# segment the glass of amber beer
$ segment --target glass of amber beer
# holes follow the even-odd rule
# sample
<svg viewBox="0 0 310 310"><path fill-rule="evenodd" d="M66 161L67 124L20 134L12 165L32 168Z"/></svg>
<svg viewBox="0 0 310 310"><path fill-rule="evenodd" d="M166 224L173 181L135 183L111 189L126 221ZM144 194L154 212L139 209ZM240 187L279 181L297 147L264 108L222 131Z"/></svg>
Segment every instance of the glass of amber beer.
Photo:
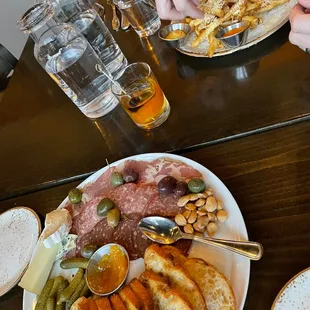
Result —
<svg viewBox="0 0 310 310"><path fill-rule="evenodd" d="M116 78L111 86L113 94L118 98L122 106L137 126L149 130L159 126L168 118L170 111L170 105L148 64L144 63L135 63L126 67L121 75Z"/></svg>

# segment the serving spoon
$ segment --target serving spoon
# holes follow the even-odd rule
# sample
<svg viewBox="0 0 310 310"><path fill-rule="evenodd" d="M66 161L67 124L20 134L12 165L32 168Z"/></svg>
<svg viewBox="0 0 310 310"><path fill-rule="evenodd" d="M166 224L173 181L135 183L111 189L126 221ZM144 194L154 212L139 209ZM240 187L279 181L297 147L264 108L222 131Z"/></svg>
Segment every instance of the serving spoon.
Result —
<svg viewBox="0 0 310 310"><path fill-rule="evenodd" d="M177 224L173 221L169 219L163 217L155 216L151 216L142 219L139 223L139 227L143 234L153 241L163 244L171 244L181 239L188 239L204 243L208 245L214 246L220 248L231 251L240 255L248 258L252 260L258 260L262 257L263 253L263 248L261 244L256 242L244 241L236 241L230 240L218 239L207 237L202 237L195 235L183 233Z"/></svg>

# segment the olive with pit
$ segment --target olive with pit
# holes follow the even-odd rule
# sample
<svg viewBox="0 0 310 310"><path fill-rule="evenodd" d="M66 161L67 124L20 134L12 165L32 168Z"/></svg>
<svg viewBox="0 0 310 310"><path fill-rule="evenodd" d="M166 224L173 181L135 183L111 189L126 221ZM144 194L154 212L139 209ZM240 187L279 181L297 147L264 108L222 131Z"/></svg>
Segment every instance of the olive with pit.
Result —
<svg viewBox="0 0 310 310"><path fill-rule="evenodd" d="M186 195L188 191L188 187L187 183L183 181L178 181L180 182L177 182L173 191L173 193L177 195L178 196L182 196Z"/></svg>
<svg viewBox="0 0 310 310"><path fill-rule="evenodd" d="M177 182L175 178L171 176L167 176L165 177L159 181L158 186L158 190L160 194L164 195L168 195L173 193L175 187Z"/></svg>
<svg viewBox="0 0 310 310"><path fill-rule="evenodd" d="M124 184L124 182L122 174L118 172L114 172L111 175L111 177L110 181L112 186L117 187Z"/></svg>
<svg viewBox="0 0 310 310"><path fill-rule="evenodd" d="M111 210L110 210L107 215L107 223L109 226L114 228L115 227L119 224L120 218L120 213L119 209L115 208Z"/></svg>
<svg viewBox="0 0 310 310"><path fill-rule="evenodd" d="M81 202L82 198L82 193L79 189L75 188L73 189L71 189L68 194L69 201L73 204L77 204Z"/></svg>
<svg viewBox="0 0 310 310"><path fill-rule="evenodd" d="M132 168L125 168L123 171L123 180L127 183L129 183L136 182L138 178L138 173Z"/></svg>
<svg viewBox="0 0 310 310"><path fill-rule="evenodd" d="M204 181L198 178L194 178L190 180L188 184L188 189L193 193L199 193L205 190L205 185Z"/></svg>
<svg viewBox="0 0 310 310"><path fill-rule="evenodd" d="M115 205L113 201L108 198L103 198L100 202L97 207L97 215L102 217L106 217L109 211L115 207Z"/></svg>
<svg viewBox="0 0 310 310"><path fill-rule="evenodd" d="M94 245L86 245L82 248L81 253L81 254L84 258L88 259L95 253L98 248L98 246Z"/></svg>

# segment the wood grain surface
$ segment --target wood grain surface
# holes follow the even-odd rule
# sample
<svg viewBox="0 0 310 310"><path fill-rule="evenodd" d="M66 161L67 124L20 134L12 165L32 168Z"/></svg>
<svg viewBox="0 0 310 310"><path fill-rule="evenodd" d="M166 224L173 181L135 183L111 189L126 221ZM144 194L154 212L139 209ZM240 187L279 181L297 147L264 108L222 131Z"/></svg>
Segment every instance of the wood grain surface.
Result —
<svg viewBox="0 0 310 310"><path fill-rule="evenodd" d="M92 123L80 112L37 63L33 56L33 44L29 41L22 55L10 84L0 105L0 143L1 147L0 166L1 175L0 186L0 200L20 194L45 183L53 185L60 179L64 179L90 172L100 168L105 164L105 157L112 161L128 155L148 152L171 151L181 153L186 149L200 147L254 132L284 125L288 122L295 122L309 117L310 79L310 57L298 48L287 43L289 28L286 26L261 43L245 51L228 56L215 59L197 59L182 55L167 46L155 35L146 40L139 39L133 30L126 32L112 32L130 62L143 61L150 64L171 105L172 111L168 121L156 130L151 132L142 131L135 126L120 106L106 117ZM110 27L110 7L107 11L107 23Z"/></svg>
<svg viewBox="0 0 310 310"><path fill-rule="evenodd" d="M262 243L265 250L263 258L258 262L252 262L250 284L245 309L250 310L261 310L270 309L272 302L283 285L295 274L309 266L310 248L309 242L310 234L309 226L310 220L310 196L309 192L310 180L310 149L309 142L310 122L305 122L300 124L255 135L185 153L184 156L192 159L202 164L216 174L227 186L235 198L242 212L249 234L249 238ZM17 205L24 205L32 208L38 212L42 219L46 213L57 207L67 194L70 189L79 183L76 182L5 201L0 203L0 212ZM22 289L14 288L11 292L0 298L0 309L21 309L21 300Z"/></svg>

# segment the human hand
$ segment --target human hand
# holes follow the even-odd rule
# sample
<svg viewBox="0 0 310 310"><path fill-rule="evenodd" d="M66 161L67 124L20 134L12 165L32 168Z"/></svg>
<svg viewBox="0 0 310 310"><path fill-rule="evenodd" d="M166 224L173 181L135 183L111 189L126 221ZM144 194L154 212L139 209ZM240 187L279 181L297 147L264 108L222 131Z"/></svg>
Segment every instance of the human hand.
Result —
<svg viewBox="0 0 310 310"><path fill-rule="evenodd" d="M291 11L290 16L291 30L289 38L292 44L296 45L304 49L306 48L310 48L310 13L309 15L310 9L310 0L299 0L297 5L295 5Z"/></svg>
<svg viewBox="0 0 310 310"><path fill-rule="evenodd" d="M160 18L166 20L177 20L185 18L187 16L189 16L193 18L203 18L203 12L197 8L198 3L199 5L199 0L156 0L156 7Z"/></svg>

